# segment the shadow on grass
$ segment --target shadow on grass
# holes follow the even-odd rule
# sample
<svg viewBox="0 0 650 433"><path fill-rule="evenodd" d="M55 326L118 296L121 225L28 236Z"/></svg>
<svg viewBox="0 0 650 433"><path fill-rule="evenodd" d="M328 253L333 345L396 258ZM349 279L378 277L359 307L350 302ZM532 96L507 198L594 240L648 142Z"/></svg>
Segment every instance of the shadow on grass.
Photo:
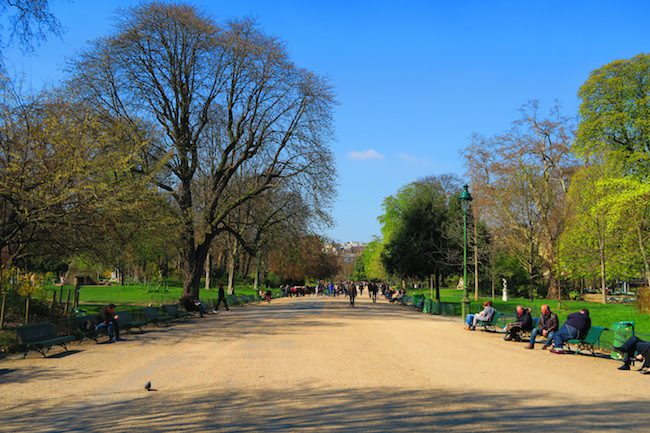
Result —
<svg viewBox="0 0 650 433"><path fill-rule="evenodd" d="M261 389L254 393L220 390L181 395L169 390L165 390L119 401L106 401L100 397L74 405L49 407L38 401L5 411L0 429L5 428L10 431L51 432L87 431L118 432L128 431L167 432L209 431L230 432L294 432L307 431L330 432L483 432L557 431L564 432L647 432L647 402L631 401L610 404L563 402L545 405L538 402L556 400L554 396L530 393L525 400L520 395L476 393L458 393L436 390L378 388L372 389L321 389L306 386L291 390Z"/></svg>

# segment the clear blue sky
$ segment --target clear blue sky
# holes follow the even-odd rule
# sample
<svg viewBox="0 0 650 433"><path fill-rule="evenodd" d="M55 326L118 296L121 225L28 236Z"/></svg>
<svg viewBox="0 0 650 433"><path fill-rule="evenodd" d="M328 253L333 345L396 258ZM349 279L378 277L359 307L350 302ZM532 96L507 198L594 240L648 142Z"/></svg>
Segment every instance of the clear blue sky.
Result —
<svg viewBox="0 0 650 433"><path fill-rule="evenodd" d="M570 116L577 112L576 92L592 70L612 60L629 57L649 50L650 2L634 1L344 1L190 0L219 20L244 16L254 16L265 31L284 40L295 62L328 77L335 87L340 104L336 109L336 140L333 144L339 176L339 196L333 212L337 225L326 234L339 241L367 241L380 232L377 219L383 198L409 182L428 175L448 173L464 174L460 152L468 143L473 132L490 135L504 130L517 116L517 108L532 98L548 105L558 99ZM15 49L6 52L10 72L23 75L33 90L58 82L66 59L83 49L87 41L110 33L115 9L139 3L134 1L50 0L65 30L61 40L52 38L28 58Z"/></svg>

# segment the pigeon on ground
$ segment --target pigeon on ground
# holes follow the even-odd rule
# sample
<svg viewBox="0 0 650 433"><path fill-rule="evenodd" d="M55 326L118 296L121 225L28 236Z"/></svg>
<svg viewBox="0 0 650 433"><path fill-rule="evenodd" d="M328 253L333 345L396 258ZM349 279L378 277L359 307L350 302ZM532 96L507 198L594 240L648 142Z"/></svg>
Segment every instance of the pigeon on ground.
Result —
<svg viewBox="0 0 650 433"><path fill-rule="evenodd" d="M149 381L147 381L144 386L144 388L146 391L150 391L151 389L151 382Z"/></svg>

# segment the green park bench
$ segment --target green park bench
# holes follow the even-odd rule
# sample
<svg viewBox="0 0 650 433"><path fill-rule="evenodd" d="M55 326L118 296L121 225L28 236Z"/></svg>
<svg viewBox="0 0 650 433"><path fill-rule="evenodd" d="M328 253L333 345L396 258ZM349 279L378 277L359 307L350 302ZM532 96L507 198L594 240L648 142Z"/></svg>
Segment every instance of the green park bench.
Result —
<svg viewBox="0 0 650 433"><path fill-rule="evenodd" d="M23 358L25 358L30 350L36 351L40 353L45 357L50 348L55 345L59 345L67 352L68 350L66 344L76 339L74 335L65 335L61 336L57 335L53 324L46 322L41 324L27 325L17 328L17 334L20 345L24 347L24 353Z"/></svg>
<svg viewBox="0 0 650 433"><path fill-rule="evenodd" d="M529 340L532 334L532 330L539 327L540 319L538 318L533 318L533 325L531 329L529 330L523 330L520 332L520 336L523 340Z"/></svg>
<svg viewBox="0 0 650 433"><path fill-rule="evenodd" d="M570 345L576 345L577 349L573 353L579 353L583 350L589 350L594 357L595 355L594 346L600 347L600 337L604 331L609 329L605 327L592 326L585 337L581 339L573 339L569 340L565 343L570 351Z"/></svg>
<svg viewBox="0 0 650 433"><path fill-rule="evenodd" d="M85 338L89 338L97 342L98 334L95 328L96 326L96 316L90 315L84 315L82 316L77 316L72 319L72 331L80 342Z"/></svg>
<svg viewBox="0 0 650 433"><path fill-rule="evenodd" d="M172 304L174 305L163 305L163 310L166 315L176 319L186 318L191 316L191 314L185 311L181 310L177 304Z"/></svg>
<svg viewBox="0 0 650 433"><path fill-rule="evenodd" d="M145 307L144 312L146 319L147 323L160 324L166 323L175 318L165 314L161 315L156 307Z"/></svg>
<svg viewBox="0 0 650 433"><path fill-rule="evenodd" d="M121 311L115 313L118 317L118 322L120 329L126 330L130 332L132 329L137 328L142 332L142 327L146 325L146 321L134 318L131 311Z"/></svg>
<svg viewBox="0 0 650 433"><path fill-rule="evenodd" d="M491 332L496 332L496 330L498 319L504 314L497 312L495 309L495 311L491 318L487 321L483 321L479 320L476 325L477 327L481 327L484 331Z"/></svg>

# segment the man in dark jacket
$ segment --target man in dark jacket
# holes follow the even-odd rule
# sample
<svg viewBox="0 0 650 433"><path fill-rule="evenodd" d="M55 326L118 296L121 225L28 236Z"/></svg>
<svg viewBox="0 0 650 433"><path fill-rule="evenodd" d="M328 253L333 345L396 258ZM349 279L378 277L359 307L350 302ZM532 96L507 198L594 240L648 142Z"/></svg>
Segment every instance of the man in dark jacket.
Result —
<svg viewBox="0 0 650 433"><path fill-rule="evenodd" d="M531 330L533 326L533 322L530 310L520 305L516 306L517 321L507 324L505 328L505 333L504 340L509 341L521 341L520 331L527 331Z"/></svg>
<svg viewBox="0 0 650 433"><path fill-rule="evenodd" d="M591 320L589 316L589 312L587 308L579 310L579 312L570 314L562 328L554 334L552 353L559 354L565 353L563 349L564 342L573 339L585 338L591 326Z"/></svg>
<svg viewBox="0 0 650 433"><path fill-rule="evenodd" d="M545 304L541 306L540 326L532 330L529 343L526 347L526 349L534 349L535 342L538 335L541 335L547 338L542 349L545 349L552 344L554 333L558 330L559 324L557 315L551 311L549 305Z"/></svg>
<svg viewBox="0 0 650 433"><path fill-rule="evenodd" d="M630 370L630 366L637 353L642 357L644 361L640 371L643 374L650 374L650 342L642 340L636 336L632 336L624 343L619 347L613 346L614 349L624 355L624 364L617 368L620 370Z"/></svg>
<svg viewBox="0 0 650 433"><path fill-rule="evenodd" d="M97 324L95 328L96 331L105 331L108 337L110 343L121 340L119 333L119 327L118 318L115 314L115 305L111 303L105 307L101 310L97 317Z"/></svg>
<svg viewBox="0 0 650 433"><path fill-rule="evenodd" d="M357 295L357 288L354 282L350 282L349 286L348 287L348 293L350 302L350 306L353 307L355 306L355 299Z"/></svg>
<svg viewBox="0 0 650 433"><path fill-rule="evenodd" d="M218 290L218 299L215 307L213 311L214 313L218 312L219 307L222 302L227 310L225 311L229 311L229 307L227 303L225 292L223 284L220 284Z"/></svg>

